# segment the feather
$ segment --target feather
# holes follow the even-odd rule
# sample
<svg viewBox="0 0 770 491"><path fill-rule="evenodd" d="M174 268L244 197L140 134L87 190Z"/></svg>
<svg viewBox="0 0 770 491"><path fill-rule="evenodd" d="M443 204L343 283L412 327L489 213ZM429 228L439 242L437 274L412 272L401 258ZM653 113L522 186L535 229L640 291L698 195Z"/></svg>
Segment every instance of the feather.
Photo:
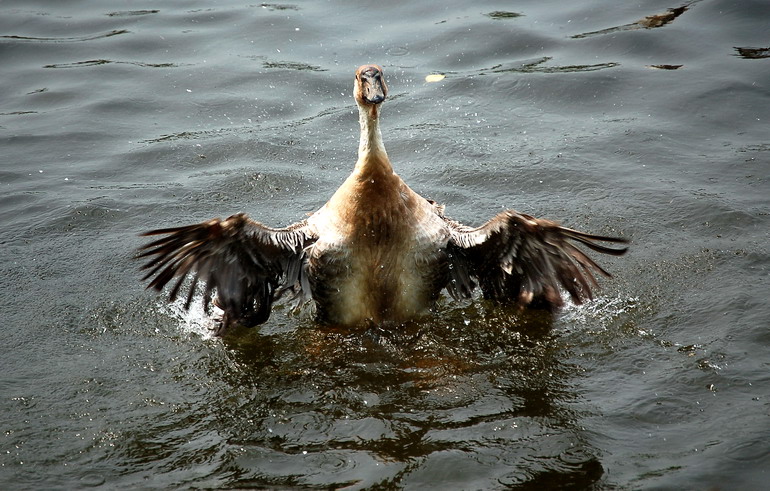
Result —
<svg viewBox="0 0 770 491"><path fill-rule="evenodd" d="M164 235L140 248L137 258L148 259L141 268L148 271L142 280L150 280L148 287L159 291L176 278L168 297L170 301L175 300L185 283L185 279L193 274L184 305L189 309L199 281L205 284L203 300L206 311L215 291L217 295L217 304L226 312L222 320L226 325L245 320L265 319L274 298L275 285L289 277L287 266L296 262L297 246L313 239L313 235L303 222L284 229L271 229L251 220L243 214L236 214L225 220L216 219L193 225L153 230L140 235L145 236Z"/></svg>
<svg viewBox="0 0 770 491"><path fill-rule="evenodd" d="M551 310L558 308L562 302L558 292L558 285L566 290L573 302L579 304L592 298L592 289L599 286L591 271L596 271L605 276L611 275L573 244L581 244L596 252L618 256L626 252L627 248L616 249L596 243L603 242L626 244L626 239L589 234L563 227L552 221L539 219L511 210L505 210L478 228L471 228L446 219L452 233L451 242L465 254L454 254L453 267L466 272L479 282L485 297L496 299L512 299L522 306L538 303Z"/></svg>

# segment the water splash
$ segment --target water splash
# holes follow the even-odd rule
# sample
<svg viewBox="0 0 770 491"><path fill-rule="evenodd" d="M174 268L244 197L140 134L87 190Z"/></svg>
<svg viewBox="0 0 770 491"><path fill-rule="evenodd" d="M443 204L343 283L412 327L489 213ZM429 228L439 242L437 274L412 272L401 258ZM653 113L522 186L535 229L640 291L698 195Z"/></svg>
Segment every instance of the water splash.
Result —
<svg viewBox="0 0 770 491"><path fill-rule="evenodd" d="M588 328L594 330L603 331L615 325L619 319L626 314L639 308L640 301L638 297L607 296L609 297L600 297L581 305L577 305L568 300L563 309L561 319L568 330L576 329L581 330Z"/></svg>
<svg viewBox="0 0 770 491"><path fill-rule="evenodd" d="M201 293L195 295L188 309L184 307L186 298L179 298L173 302L161 302L160 310L176 319L179 323L180 330L200 336L204 340L208 340L216 337L214 334L218 326L223 311L214 305L210 306L210 312L206 312L203 306L203 294Z"/></svg>

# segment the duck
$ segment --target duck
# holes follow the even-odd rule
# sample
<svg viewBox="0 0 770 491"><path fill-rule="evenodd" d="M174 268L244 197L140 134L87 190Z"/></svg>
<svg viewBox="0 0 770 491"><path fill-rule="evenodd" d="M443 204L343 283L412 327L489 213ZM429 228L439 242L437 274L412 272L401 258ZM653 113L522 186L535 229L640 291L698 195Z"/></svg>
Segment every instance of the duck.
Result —
<svg viewBox="0 0 770 491"><path fill-rule="evenodd" d="M414 192L395 171L384 146L380 124L381 107L389 92L381 66L369 63L356 69L353 95L358 108L360 135L357 160L351 173L325 204L305 219L282 228L269 227L241 213L196 224L157 229L139 235L154 238L138 250L148 287L161 292L169 285L168 301L175 301L186 284L187 291L184 308L188 310L198 290L202 287L204 309L208 314L212 301L221 311L214 334L221 335L234 325L253 327L267 322L275 302L289 292L296 303L310 305L316 323L347 326L365 324L397 326L431 313L444 290L455 301L471 298L479 288L484 298L526 309L541 309L554 313L563 307L566 295L577 305L593 298L591 291L599 286L595 275L612 276L577 246L617 257L627 252L627 239L585 233L510 209L501 212L479 226L468 226L444 216L445 207Z"/></svg>

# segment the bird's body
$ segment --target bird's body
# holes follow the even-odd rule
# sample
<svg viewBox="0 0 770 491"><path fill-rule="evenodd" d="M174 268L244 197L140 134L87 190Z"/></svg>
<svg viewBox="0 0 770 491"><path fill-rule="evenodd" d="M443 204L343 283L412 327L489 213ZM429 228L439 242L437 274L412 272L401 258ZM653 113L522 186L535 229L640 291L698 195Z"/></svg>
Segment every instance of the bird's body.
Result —
<svg viewBox="0 0 770 491"><path fill-rule="evenodd" d="M365 321L398 323L414 318L432 307L444 288L455 298L470 296L478 281L486 297L512 301L523 307L535 305L554 310L562 305L560 287L567 290L576 303L591 297L590 286L596 284L589 268L608 274L568 241L577 241L596 251L617 255L626 251L598 245L595 241L626 242L621 239L589 235L509 210L500 214L479 228L467 227L444 217L442 207L418 195L395 173L383 145L379 124L380 104L388 94L380 66L366 64L357 70L354 96L358 104L361 129L358 160L353 171L325 205L307 219L283 229L268 228L240 214L185 227L152 231L144 235L166 235L144 247L140 257L153 257L144 268L152 268L145 278L155 277L149 285L159 290L177 276L170 298L175 298L188 272L195 278L188 295L188 306L199 280L206 284L205 301L216 291L216 303L224 312L222 328L234 323L254 325L267 321L273 301L282 291L291 290L300 298L314 303L319 322L348 325Z"/></svg>
<svg viewBox="0 0 770 491"><path fill-rule="evenodd" d="M309 251L309 273L313 296L317 301L320 318L349 325L368 318L378 323L385 320L401 321L414 317L432 303L443 286L443 273L439 272L446 262L444 250L448 235L429 202L419 197L392 172L354 173L320 211L309 218L308 223L318 235L319 239Z"/></svg>

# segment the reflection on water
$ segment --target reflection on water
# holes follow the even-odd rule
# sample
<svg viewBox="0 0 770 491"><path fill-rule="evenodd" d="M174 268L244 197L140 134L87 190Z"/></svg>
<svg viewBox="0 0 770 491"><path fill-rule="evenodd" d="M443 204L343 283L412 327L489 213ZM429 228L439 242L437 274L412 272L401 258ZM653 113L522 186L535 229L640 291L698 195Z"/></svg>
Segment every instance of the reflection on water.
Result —
<svg viewBox="0 0 770 491"><path fill-rule="evenodd" d="M512 72L527 73L564 73L592 71L616 67L619 63L612 62L584 65L548 66L543 66L553 58L549 57L544 57L534 60L530 60L514 64L511 67L510 64L501 64L493 66L487 69L482 69L479 74Z"/></svg>
<svg viewBox="0 0 770 491"><path fill-rule="evenodd" d="M154 9L150 10L141 10L119 11L112 12L105 14L108 16L113 17L134 16L138 16L154 14L158 14L161 10Z"/></svg>
<svg viewBox="0 0 770 491"><path fill-rule="evenodd" d="M676 70L682 67L683 65L662 64L658 64L656 65L648 65L648 67L653 69L668 70Z"/></svg>
<svg viewBox="0 0 770 491"><path fill-rule="evenodd" d="M671 23L678 17L688 10L689 5L675 8L669 8L665 13L650 15L632 23L590 32L573 35L572 37L577 39L614 33L624 31L642 29L650 29L663 27ZM691 2L691 5L696 2Z"/></svg>
<svg viewBox="0 0 770 491"><path fill-rule="evenodd" d="M354 483L364 487L386 482L398 476L403 486L422 486L440 479L448 483L468 473L462 480L483 487L529 483L583 486L594 482L604 474L594 449L574 446L574 415L568 407L573 368L563 364L547 320L538 316L522 317L492 308L480 314L474 307L445 312L435 321L411 324L402 331L378 329L321 329L310 325L297 332L265 336L253 331L230 336L224 339L239 369L227 377L233 394L249 398L239 402L238 414L224 415L223 426L240 425L232 444L241 448L234 464L239 485L272 485L341 486ZM528 457L532 445L537 446L537 460ZM245 428L241 410L251 415ZM300 462L312 462L308 473Z"/></svg>
<svg viewBox="0 0 770 491"><path fill-rule="evenodd" d="M426 82L442 81L445 77L468 79L477 76L482 76L503 73L521 73L525 74L546 73L564 73L587 72L617 67L619 63L613 62L609 62L586 65L573 65L549 66L548 63L554 58L550 57L538 57L540 58L509 62L496 64L492 66L466 71L443 71L440 73L441 77L436 79L430 79L431 75L426 76Z"/></svg>
<svg viewBox="0 0 770 491"><path fill-rule="evenodd" d="M520 17L524 14L508 11L494 11L486 14L488 16L493 19L499 20L506 19L511 19Z"/></svg>
<svg viewBox="0 0 770 491"><path fill-rule="evenodd" d="M115 30L100 34L84 36L68 37L36 37L12 35L0 35L0 39L4 39L16 41L29 42L54 43L85 42L129 33L130 31L123 29L119 30Z"/></svg>
<svg viewBox="0 0 770 491"><path fill-rule="evenodd" d="M303 63L291 62L287 62L265 61L262 66L266 68L277 69L282 69L316 71L327 71L319 66L311 65Z"/></svg>
<svg viewBox="0 0 770 491"><path fill-rule="evenodd" d="M96 66L110 64L125 64L134 65L142 67L161 68L167 68L180 66L172 63L150 63L127 61L117 61L101 59L96 60L89 60L76 62L44 65L43 68L75 68Z"/></svg>
<svg viewBox="0 0 770 491"><path fill-rule="evenodd" d="M737 56L748 59L755 59L770 58L770 48L743 47L737 47L733 48L737 51Z"/></svg>
<svg viewBox="0 0 770 491"><path fill-rule="evenodd" d="M527 485L584 487L602 478L603 470L597 451L579 437L574 422L579 416L571 406L576 367L562 361L564 345L552 329L553 318L542 312L524 312L486 302L474 302L462 307L444 308L434 316L393 330L376 326L344 327L320 327L304 320L297 329L281 310L273 314L279 324L264 330L236 328L214 344L226 348L201 367L218 380L216 392L199 401L208 415L205 430L219 437L194 443L203 457L221 451L222 440L227 440L224 472L233 486L373 486L397 480L404 486L427 487L438 482L468 482L482 488ZM179 460L180 453L165 454L146 446L147 434L136 439L136 462ZM186 316L184 321L191 333L206 333L207 315L196 305L188 312L176 308L171 314Z"/></svg>
<svg viewBox="0 0 770 491"><path fill-rule="evenodd" d="M686 11L688 8L686 5L681 7L668 9L666 13L651 15L646 17L634 23L641 27L650 29L655 28L662 27L669 24Z"/></svg>

